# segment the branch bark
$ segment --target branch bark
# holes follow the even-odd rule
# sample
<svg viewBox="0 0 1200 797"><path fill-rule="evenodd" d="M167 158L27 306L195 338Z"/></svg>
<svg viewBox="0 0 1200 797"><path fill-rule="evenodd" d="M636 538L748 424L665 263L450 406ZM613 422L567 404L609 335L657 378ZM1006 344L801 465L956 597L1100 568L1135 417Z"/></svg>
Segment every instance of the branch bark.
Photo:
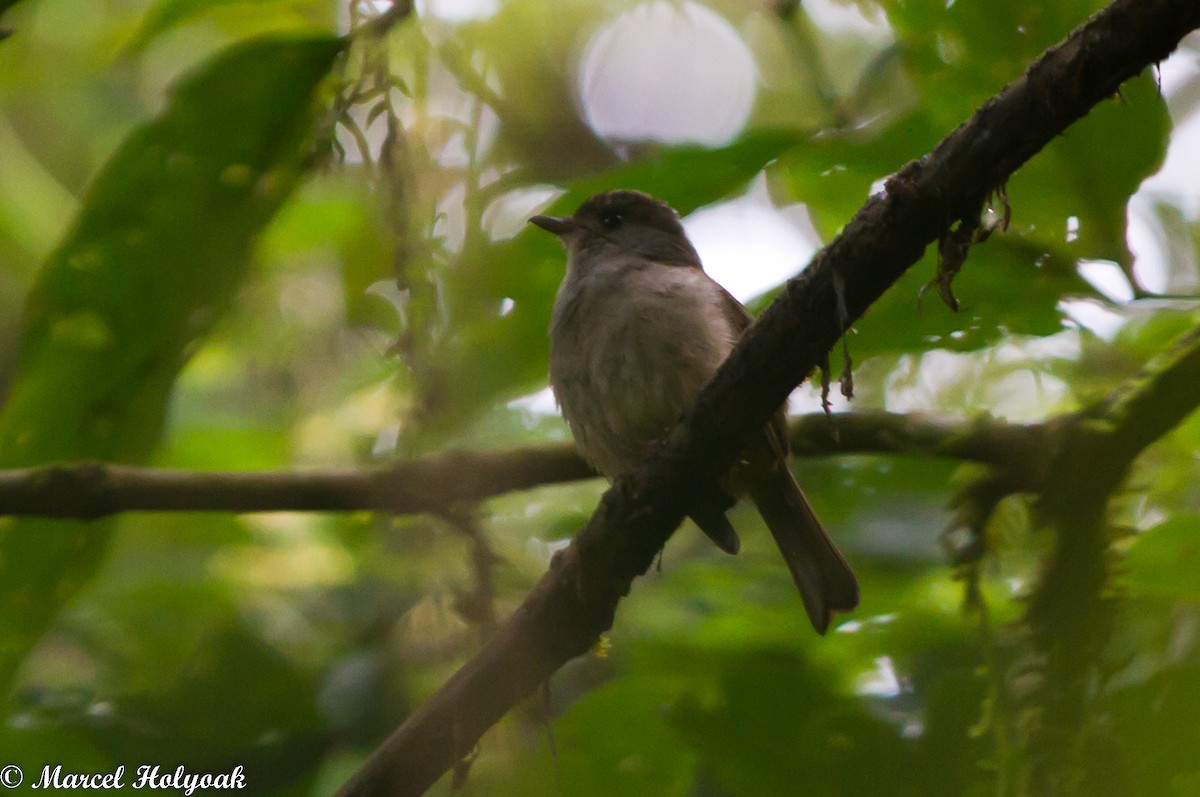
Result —
<svg viewBox="0 0 1200 797"><path fill-rule="evenodd" d="M91 520L124 511L222 511L229 512L378 510L398 514L447 511L460 503L476 501L517 490L587 478L596 475L567 445L488 452L443 454L378 468L316 470L308 472L215 472L147 468L96 462L67 463L0 471L0 515L30 515Z"/></svg>
<svg viewBox="0 0 1200 797"><path fill-rule="evenodd" d="M712 488L752 434L817 365L847 327L956 222L973 226L988 194L1004 184L1012 172L1097 103L1113 95L1121 83L1169 54L1184 35L1200 25L1200 4L1192 0L1117 0L1048 52L920 161L911 163L887 181L885 192L871 197L847 227L779 297L749 331L662 449L606 493L592 519L488 644L388 739L337 793L345 797L420 794L474 747L481 734L569 659L586 652L613 622L616 606L681 521L689 498Z"/></svg>
<svg viewBox="0 0 1200 797"><path fill-rule="evenodd" d="M596 477L595 473L566 443L487 452L454 452L372 468L323 469L301 472L204 471L148 468L100 462L75 462L0 471L0 514L93 520L128 511L205 511L238 512L303 511L383 511L398 515L449 512L458 504L479 502L505 493ZM794 418L790 427L794 454L801 456L888 453L951 458L1014 469L1035 458L1043 432L1042 424L1018 425L987 418L968 421L946 420L923 415L868 411L827 416L818 412Z"/></svg>

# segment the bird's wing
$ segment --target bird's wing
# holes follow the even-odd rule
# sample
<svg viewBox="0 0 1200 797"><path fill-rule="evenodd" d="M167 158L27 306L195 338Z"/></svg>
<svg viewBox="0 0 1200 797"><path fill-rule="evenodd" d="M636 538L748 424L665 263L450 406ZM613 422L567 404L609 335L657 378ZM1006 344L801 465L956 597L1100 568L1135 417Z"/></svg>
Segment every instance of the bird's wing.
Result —
<svg viewBox="0 0 1200 797"><path fill-rule="evenodd" d="M786 458L789 452L785 410L781 407L765 428L763 437L771 455L776 458ZM742 336L752 324L755 319L740 302L714 280L713 282L720 291L721 301L721 309L730 325ZM756 449L757 445L752 445L751 450Z"/></svg>

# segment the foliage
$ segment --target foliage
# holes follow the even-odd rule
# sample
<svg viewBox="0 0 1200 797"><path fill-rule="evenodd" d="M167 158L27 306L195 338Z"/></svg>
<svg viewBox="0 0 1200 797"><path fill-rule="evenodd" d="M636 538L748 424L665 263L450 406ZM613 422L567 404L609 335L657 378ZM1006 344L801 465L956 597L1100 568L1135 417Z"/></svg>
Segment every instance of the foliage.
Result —
<svg viewBox="0 0 1200 797"><path fill-rule="evenodd" d="M5 12L0 64L0 466L86 457L176 467L261 469L371 462L447 448L493 448L567 438L544 400L547 315L563 264L556 242L521 222L543 208L566 212L602 187L642 187L683 211L754 207L794 230L801 202L815 237L827 241L885 176L923 152L1099 5L1096 1L706 3L756 65L757 104L725 145L606 140L589 125L580 92L590 38L635 2L425 4L387 30L370 30L371 4L303 0L27 0ZM981 561L947 563L939 534L956 516L944 507L980 477L979 465L884 455L796 461L796 474L861 575L864 605L826 638L815 638L752 510L734 511L746 550L726 558L685 527L624 605L605 649L563 668L540 701L501 722L473 763L466 791L483 794L776 794L1036 794L1036 728L1047 698L1039 643L1022 619L1055 539L1022 496L1006 498L986 520ZM459 665L545 569L550 550L592 510L602 485L592 482L497 497L467 517L131 514L103 523L0 519L0 680L8 696L0 763L99 772L146 762L210 773L245 766L252 794L329 794L376 743ZM1195 197L1144 188L1194 115L1200 72L1194 42L1166 99L1151 73L1134 80L1031 162L993 203L1012 224L972 251L955 287L964 308L956 315L920 288L934 273L932 254L879 303L850 337L858 407L1036 421L1097 401L1198 320L1193 295L1157 296L1158 286L1200 286ZM1200 784L1195 752L1199 420L1193 417L1142 455L1093 537L1111 565L1098 596L1106 610L1085 709L1054 782L1077 794L1196 794ZM700 24L691 3L672 3L680 31Z"/></svg>

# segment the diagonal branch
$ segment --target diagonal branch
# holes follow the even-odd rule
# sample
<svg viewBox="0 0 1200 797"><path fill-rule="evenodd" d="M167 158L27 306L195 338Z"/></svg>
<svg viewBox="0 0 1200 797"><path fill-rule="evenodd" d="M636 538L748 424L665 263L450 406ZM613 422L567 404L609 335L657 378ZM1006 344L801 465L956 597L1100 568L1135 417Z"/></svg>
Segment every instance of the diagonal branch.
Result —
<svg viewBox="0 0 1200 797"><path fill-rule="evenodd" d="M681 521L689 498L712 488L746 441L814 368L849 325L958 220L975 221L985 198L1049 141L1145 67L1167 57L1184 35L1200 25L1200 4L1192 0L1117 0L1054 48L919 161L910 164L888 181L885 192L872 196L846 228L778 298L748 332L663 449L606 493L592 519L488 644L388 739L338 792L344 797L420 794L474 747L481 734L568 660L587 651L613 622L616 606Z"/></svg>

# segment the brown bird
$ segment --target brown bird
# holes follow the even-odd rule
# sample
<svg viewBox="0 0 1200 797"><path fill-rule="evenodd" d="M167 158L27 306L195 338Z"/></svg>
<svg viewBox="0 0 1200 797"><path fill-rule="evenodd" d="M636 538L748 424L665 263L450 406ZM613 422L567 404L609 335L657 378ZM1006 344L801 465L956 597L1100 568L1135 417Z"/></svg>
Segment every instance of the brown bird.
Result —
<svg viewBox="0 0 1200 797"><path fill-rule="evenodd" d="M530 222L558 236L568 250L567 269L556 298L551 325L550 383L579 449L604 475L613 480L643 460L651 443L662 438L687 410L753 320L742 305L706 274L672 207L638 191L620 190L594 195L570 217L534 216ZM824 634L835 611L848 611L858 605L859 591L856 577L824 529L787 467L788 442L782 408L751 444L725 486L732 493L748 492L765 520L792 575L814 628ZM718 496L706 506L691 508L690 517L723 550L736 554L740 541L724 514L731 501Z"/></svg>

